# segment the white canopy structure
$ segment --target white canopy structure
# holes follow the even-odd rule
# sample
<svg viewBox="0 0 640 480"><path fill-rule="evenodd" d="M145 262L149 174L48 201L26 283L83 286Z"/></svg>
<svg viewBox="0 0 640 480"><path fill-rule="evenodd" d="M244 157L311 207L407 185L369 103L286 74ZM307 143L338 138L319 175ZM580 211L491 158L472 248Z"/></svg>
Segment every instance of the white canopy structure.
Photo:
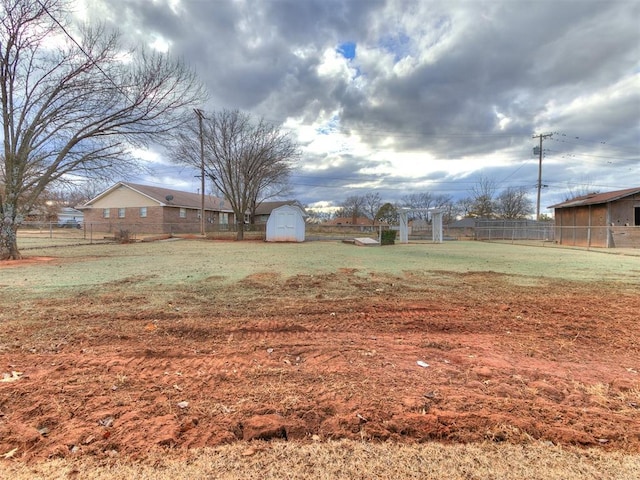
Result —
<svg viewBox="0 0 640 480"><path fill-rule="evenodd" d="M434 243L443 243L443 218L444 210L438 209L403 209L399 211L400 226L400 236L399 243L408 243L408 234L409 230L408 223L408 217L410 213L417 212L422 212L426 211L432 214L432 239Z"/></svg>

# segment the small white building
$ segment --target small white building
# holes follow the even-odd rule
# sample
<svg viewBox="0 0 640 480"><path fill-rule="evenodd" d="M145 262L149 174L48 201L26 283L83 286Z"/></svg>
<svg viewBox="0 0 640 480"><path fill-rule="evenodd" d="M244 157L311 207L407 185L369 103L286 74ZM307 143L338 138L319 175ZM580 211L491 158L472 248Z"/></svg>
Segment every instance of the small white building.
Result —
<svg viewBox="0 0 640 480"><path fill-rule="evenodd" d="M267 221L266 230L266 241L271 242L303 242L305 239L305 214L299 207L292 205L283 205L283 206L273 209Z"/></svg>

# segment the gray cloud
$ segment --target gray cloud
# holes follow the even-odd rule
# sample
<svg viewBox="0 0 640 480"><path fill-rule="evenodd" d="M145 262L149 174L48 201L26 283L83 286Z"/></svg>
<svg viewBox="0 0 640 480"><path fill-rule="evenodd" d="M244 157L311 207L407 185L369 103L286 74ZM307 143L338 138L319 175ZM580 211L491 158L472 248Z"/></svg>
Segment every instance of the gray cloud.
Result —
<svg viewBox="0 0 640 480"><path fill-rule="evenodd" d="M358 140L358 146L344 151L306 150L295 191L304 203L339 200L353 192L347 186L379 180L378 187L392 201L423 181L441 181L431 187L460 197L481 174L503 182L503 186L536 184L538 167L531 154L533 132L560 132L544 145L549 147L544 170L550 191L564 189L568 183L584 181L577 172L584 171L606 190L637 185L640 144L640 4L632 1L569 0L528 2L509 0L486 2L451 1L277 0L211 1L183 0L173 9L171 1L88 0L94 15L114 24L136 41L149 43L159 36L171 43L171 53L185 58L198 72L211 94L209 109L238 108L277 122L294 119L298 126L318 127L335 117L338 130ZM394 166L397 155L413 155L422 167L432 159L468 162L465 172L434 167L431 172L410 173ZM357 55L351 60L341 58L335 49L343 42L355 42ZM323 170L310 170L304 165L325 166ZM562 135L579 138L570 143ZM311 149L311 139L302 143Z"/></svg>

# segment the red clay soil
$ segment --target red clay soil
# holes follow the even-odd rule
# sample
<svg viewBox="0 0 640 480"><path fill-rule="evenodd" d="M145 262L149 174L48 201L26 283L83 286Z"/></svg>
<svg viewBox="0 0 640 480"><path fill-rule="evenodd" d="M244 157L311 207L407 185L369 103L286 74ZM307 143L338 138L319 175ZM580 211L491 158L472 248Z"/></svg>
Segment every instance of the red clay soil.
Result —
<svg viewBox="0 0 640 480"><path fill-rule="evenodd" d="M486 441L524 443L540 440L562 445L594 446L631 452L640 452L640 344L637 319L640 294L633 288L552 282L536 287L514 285L506 276L491 274L442 275L440 283L422 278L363 278L347 270L323 277L299 276L283 281L265 274L244 280L247 297L235 298L221 286L169 293L163 305L149 304L144 294L127 293L126 289L108 294L95 292L71 298L34 301L17 310L18 318L3 335L0 351L0 390L0 453L25 460L74 455L143 457L153 447L184 449L252 439L305 441L342 438L408 442L465 442ZM336 285L349 286L352 294L339 297Z"/></svg>
<svg viewBox="0 0 640 480"><path fill-rule="evenodd" d="M23 267L29 265L36 264L40 264L50 262L56 258L52 257L32 256L34 257L27 257L23 259L17 260L3 260L0 264L0 268L10 268Z"/></svg>

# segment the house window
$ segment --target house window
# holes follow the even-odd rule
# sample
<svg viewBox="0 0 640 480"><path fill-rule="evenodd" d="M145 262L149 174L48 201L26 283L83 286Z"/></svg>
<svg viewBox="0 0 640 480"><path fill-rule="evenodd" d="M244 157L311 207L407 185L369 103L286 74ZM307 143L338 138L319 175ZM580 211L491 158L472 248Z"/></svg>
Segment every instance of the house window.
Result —
<svg viewBox="0 0 640 480"><path fill-rule="evenodd" d="M179 213L179 218L186 218L186 208L180 208Z"/></svg>
<svg viewBox="0 0 640 480"><path fill-rule="evenodd" d="M125 208L119 208L118 211L118 218L125 218Z"/></svg>
<svg viewBox="0 0 640 480"><path fill-rule="evenodd" d="M103 211L103 218L110 218L110 209L108 208L104 208Z"/></svg>
<svg viewBox="0 0 640 480"><path fill-rule="evenodd" d="M640 207L635 207L634 210L634 222L635 226L640 226Z"/></svg>
<svg viewBox="0 0 640 480"><path fill-rule="evenodd" d="M228 225L229 222L228 217L228 213L222 212L219 215L219 223L224 225Z"/></svg>
<svg viewBox="0 0 640 480"><path fill-rule="evenodd" d="M140 207L139 212L140 219L141 218L146 218L147 216L147 207Z"/></svg>

